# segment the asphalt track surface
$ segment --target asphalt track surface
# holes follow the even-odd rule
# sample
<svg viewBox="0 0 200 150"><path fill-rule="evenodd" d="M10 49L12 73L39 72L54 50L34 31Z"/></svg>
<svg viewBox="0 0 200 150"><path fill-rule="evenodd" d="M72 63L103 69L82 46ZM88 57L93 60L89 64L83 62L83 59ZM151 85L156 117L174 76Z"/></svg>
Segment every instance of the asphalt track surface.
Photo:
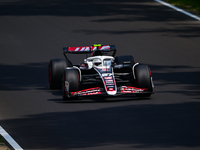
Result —
<svg viewBox="0 0 200 150"><path fill-rule="evenodd" d="M86 1L78 0L33 0L0 0L0 124L16 141L23 149L32 150L91 149L194 149L200 148L200 42L200 22L151 0L90 0ZM53 58L65 58L62 54L62 46L86 46L94 43L115 44L117 48L117 55L132 54L137 62L148 64L151 68L155 86L155 94L149 99L142 99L130 96L114 97L92 97L69 101L63 101L59 90L50 90L48 84L48 61ZM82 56L73 56L69 58L74 62L80 62Z"/></svg>

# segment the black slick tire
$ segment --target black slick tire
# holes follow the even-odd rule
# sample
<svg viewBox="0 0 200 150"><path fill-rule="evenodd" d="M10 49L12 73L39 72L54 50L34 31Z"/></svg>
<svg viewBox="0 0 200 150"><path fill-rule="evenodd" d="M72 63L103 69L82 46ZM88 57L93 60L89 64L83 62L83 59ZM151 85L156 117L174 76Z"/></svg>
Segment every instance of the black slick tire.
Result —
<svg viewBox="0 0 200 150"><path fill-rule="evenodd" d="M151 76L149 68L147 65L143 65L139 64L140 65L136 65L134 69L136 83L136 87L141 88L146 88L149 92L153 92L151 80ZM151 95L151 93L145 93L143 94L139 94L140 96L145 97L150 97Z"/></svg>
<svg viewBox="0 0 200 150"><path fill-rule="evenodd" d="M80 90L80 75L78 69L65 69L63 72L63 80L62 89L63 95L63 99L66 100L70 99L70 92L75 92ZM69 92L68 94L65 90L65 82L66 80L69 84Z"/></svg>
<svg viewBox="0 0 200 150"><path fill-rule="evenodd" d="M132 55L124 55L120 56L117 56L115 59L115 63L119 65L119 64L123 64L127 62L130 62L130 66L133 66L135 63L134 59Z"/></svg>
<svg viewBox="0 0 200 150"><path fill-rule="evenodd" d="M68 60L64 59L51 59L49 63L49 70L48 68L49 74L49 85L51 89L61 89L61 88L62 82L61 84L62 77L62 73L64 69L70 65Z"/></svg>

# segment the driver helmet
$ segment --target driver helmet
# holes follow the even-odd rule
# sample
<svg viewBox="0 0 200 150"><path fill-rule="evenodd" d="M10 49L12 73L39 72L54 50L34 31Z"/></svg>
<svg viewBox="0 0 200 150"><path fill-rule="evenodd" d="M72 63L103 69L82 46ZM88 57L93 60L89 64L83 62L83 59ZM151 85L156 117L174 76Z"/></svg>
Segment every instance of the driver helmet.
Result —
<svg viewBox="0 0 200 150"><path fill-rule="evenodd" d="M93 62L94 66L101 66L102 62L101 63L101 59L93 59Z"/></svg>

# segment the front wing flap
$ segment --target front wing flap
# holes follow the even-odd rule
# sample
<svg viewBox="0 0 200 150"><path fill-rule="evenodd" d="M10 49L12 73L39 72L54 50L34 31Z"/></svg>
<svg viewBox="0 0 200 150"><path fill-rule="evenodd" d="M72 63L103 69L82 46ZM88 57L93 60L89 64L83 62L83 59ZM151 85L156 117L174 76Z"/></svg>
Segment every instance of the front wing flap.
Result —
<svg viewBox="0 0 200 150"><path fill-rule="evenodd" d="M146 93L148 90L145 88L140 88L128 86L122 86L119 88L118 89L119 92L124 94L125 93Z"/></svg>
<svg viewBox="0 0 200 150"><path fill-rule="evenodd" d="M96 88L91 88L78 91L74 92L71 92L71 95L69 96L81 96L96 95L103 94L102 90L98 87L94 87Z"/></svg>

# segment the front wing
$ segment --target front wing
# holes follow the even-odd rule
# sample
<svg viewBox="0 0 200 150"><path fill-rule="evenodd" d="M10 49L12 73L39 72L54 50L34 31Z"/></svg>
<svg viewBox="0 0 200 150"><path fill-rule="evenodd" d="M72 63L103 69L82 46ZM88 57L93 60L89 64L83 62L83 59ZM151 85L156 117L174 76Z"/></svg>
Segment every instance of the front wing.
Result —
<svg viewBox="0 0 200 150"><path fill-rule="evenodd" d="M108 95L104 88L96 87L92 88L91 88L78 91L74 92L70 92L69 96L71 97L76 96L82 96L97 95ZM149 91L145 88L140 88L128 86L122 86L117 88L117 93L118 95L123 94L130 94L147 93L151 94L152 92Z"/></svg>

